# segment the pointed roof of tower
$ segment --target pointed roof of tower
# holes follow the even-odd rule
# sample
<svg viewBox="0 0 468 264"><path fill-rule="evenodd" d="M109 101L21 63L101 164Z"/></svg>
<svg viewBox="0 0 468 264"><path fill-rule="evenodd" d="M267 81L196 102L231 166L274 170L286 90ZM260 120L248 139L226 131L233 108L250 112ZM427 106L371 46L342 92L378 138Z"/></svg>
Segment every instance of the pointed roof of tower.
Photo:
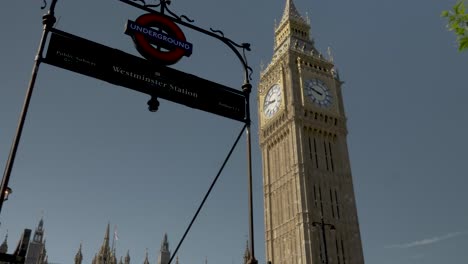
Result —
<svg viewBox="0 0 468 264"><path fill-rule="evenodd" d="M105 236L104 240L108 242L109 242L110 227L110 223L108 223L106 230Z"/></svg>
<svg viewBox="0 0 468 264"><path fill-rule="evenodd" d="M37 243L43 243L44 235L44 221L42 216L38 224L38 225L35 230L34 234L33 241Z"/></svg>
<svg viewBox="0 0 468 264"><path fill-rule="evenodd" d="M105 233L103 243L101 247L101 252L105 251L108 252L110 251L109 244L110 225L110 223L108 223Z"/></svg>
<svg viewBox="0 0 468 264"><path fill-rule="evenodd" d="M38 225L38 229L42 230L43 228L44 223L43 218L42 216L41 218Z"/></svg>
<svg viewBox="0 0 468 264"><path fill-rule="evenodd" d="M75 264L81 264L83 258L82 251L82 244L81 242L78 250L75 256Z"/></svg>
<svg viewBox="0 0 468 264"><path fill-rule="evenodd" d="M148 253L148 249L146 249L146 254L144 262L144 264L149 264Z"/></svg>
<svg viewBox="0 0 468 264"><path fill-rule="evenodd" d="M305 19L301 16L296 7L293 1L294 0L286 0L285 8L283 14L281 21L280 20L280 25L284 23L289 20L292 20L297 21L303 23L307 23Z"/></svg>
<svg viewBox="0 0 468 264"><path fill-rule="evenodd" d="M314 57L318 59L322 59L322 55L320 53L315 47L314 40L311 36L311 26L308 19L304 19L300 14L293 1L294 0L285 0L285 8L279 25L275 25L275 29L274 50L272 59L266 68L262 69L260 76L263 76L271 70L277 62L283 58L285 54L293 54L290 52L294 52L297 54L302 54L304 56Z"/></svg>
<svg viewBox="0 0 468 264"><path fill-rule="evenodd" d="M98 253L95 257L95 260L93 260L93 263L100 263L101 260L110 261L111 261L112 257L112 253L110 247L109 248L109 243L110 223L108 223L104 237L104 240Z"/></svg>
<svg viewBox="0 0 468 264"><path fill-rule="evenodd" d="M7 253L8 249L7 241L8 237L8 231L5 236L5 238L3 242L0 246L0 253Z"/></svg>
<svg viewBox="0 0 468 264"><path fill-rule="evenodd" d="M166 232L164 235L163 241L161 243L161 251L169 251L169 246L167 234Z"/></svg>
<svg viewBox="0 0 468 264"><path fill-rule="evenodd" d="M129 250L127 250L127 253L125 257L125 262L123 263L127 264L130 264L130 259Z"/></svg>
<svg viewBox="0 0 468 264"><path fill-rule="evenodd" d="M246 246L244 254L244 264L247 264L250 259L250 252L248 240L247 239Z"/></svg>

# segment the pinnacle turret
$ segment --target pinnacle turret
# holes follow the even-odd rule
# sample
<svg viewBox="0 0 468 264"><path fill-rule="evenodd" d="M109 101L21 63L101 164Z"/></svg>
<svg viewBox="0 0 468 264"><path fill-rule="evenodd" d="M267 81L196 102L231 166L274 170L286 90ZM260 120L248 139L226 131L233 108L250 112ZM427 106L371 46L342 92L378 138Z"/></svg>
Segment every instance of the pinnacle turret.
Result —
<svg viewBox="0 0 468 264"><path fill-rule="evenodd" d="M161 251L169 251L169 245L168 240L167 233L165 233L164 236L163 240L161 244Z"/></svg>
<svg viewBox="0 0 468 264"><path fill-rule="evenodd" d="M148 250L146 248L146 253L145 257L144 264L149 264L148 254Z"/></svg>
<svg viewBox="0 0 468 264"><path fill-rule="evenodd" d="M110 223L108 223L104 237L103 243L101 247L100 254L107 254L105 255L112 253L110 252L109 241L110 227Z"/></svg>
<svg viewBox="0 0 468 264"><path fill-rule="evenodd" d="M292 55L296 59L298 55L313 57L320 59L324 58L316 48L315 49L314 41L311 36L309 19L305 19L301 16L294 3L293 0L285 0L285 8L279 25L275 26L274 54L270 63L266 68L261 71L260 75L262 76L270 70L272 65L276 65L276 62L288 54Z"/></svg>
<svg viewBox="0 0 468 264"><path fill-rule="evenodd" d="M82 252L82 246L81 242L78 250L78 251L75 256L75 264L81 264L82 262L83 257Z"/></svg>
<svg viewBox="0 0 468 264"><path fill-rule="evenodd" d="M7 253L8 249L7 241L8 237L8 232L5 236L5 238L3 242L0 246L0 253Z"/></svg>
<svg viewBox="0 0 468 264"><path fill-rule="evenodd" d="M280 25L286 22L287 21L293 20L297 22L303 23L307 23L305 19L301 16L296 7L293 1L294 0L286 0L285 8L283 14L282 18L280 22Z"/></svg>
<svg viewBox="0 0 468 264"><path fill-rule="evenodd" d="M130 258L129 251L128 249L126 256L125 255L125 259L124 262L125 260L124 264L130 264Z"/></svg>
<svg viewBox="0 0 468 264"><path fill-rule="evenodd" d="M250 258L250 253L249 244L247 240L246 245L246 246L244 254L244 264L247 264L249 262Z"/></svg>
<svg viewBox="0 0 468 264"><path fill-rule="evenodd" d="M158 258L158 264L166 264L169 262L170 258L169 244L167 234L165 234L162 242L161 243L161 247Z"/></svg>
<svg viewBox="0 0 468 264"><path fill-rule="evenodd" d="M44 235L44 222L42 216L37 227L34 234L33 241L38 243L42 243Z"/></svg>
<svg viewBox="0 0 468 264"><path fill-rule="evenodd" d="M300 42L307 42L311 41L309 33L310 29L310 25L300 14L294 4L293 0L286 0L285 7L281 20L279 24L275 29L275 42L277 47L286 42L290 42L294 39L293 43Z"/></svg>
<svg viewBox="0 0 468 264"><path fill-rule="evenodd" d="M103 243L99 251L95 256L92 263L95 264L114 264L117 262L115 257L109 246L110 223L108 223L104 237Z"/></svg>

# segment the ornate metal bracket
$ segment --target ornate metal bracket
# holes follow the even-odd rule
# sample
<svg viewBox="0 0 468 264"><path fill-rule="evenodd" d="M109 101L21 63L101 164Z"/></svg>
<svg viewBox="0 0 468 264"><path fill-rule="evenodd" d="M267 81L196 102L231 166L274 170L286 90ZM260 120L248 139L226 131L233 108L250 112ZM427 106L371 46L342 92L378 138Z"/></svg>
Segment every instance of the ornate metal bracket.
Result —
<svg viewBox="0 0 468 264"><path fill-rule="evenodd" d="M252 77L253 69L249 66L247 60L245 51L250 51L250 43L245 43L239 44L230 39L226 37L222 31L211 28L210 27L210 31L196 26L191 23L195 22L184 15L178 16L167 7L171 2L171 0L155 0L160 2L159 4L153 5L149 5L143 0L118 0L127 4L135 7L147 12L152 13L158 13L166 16L174 22L199 32L217 39L221 41L227 45L236 55L242 64L245 72L245 80L248 84ZM155 7L160 7L160 11L153 9ZM165 12L166 10L171 16L166 15ZM242 54L241 54L240 50L242 50ZM142 3L138 4L137 2Z"/></svg>
<svg viewBox="0 0 468 264"><path fill-rule="evenodd" d="M184 15L179 16L177 15L168 8L169 7L167 6L171 4L171 0L159 0L160 3L158 4L147 4L146 1L142 0L132 0L130 1L137 2L141 2L143 5L143 7L150 8L155 8L160 7L160 12L164 14L166 10L171 16L172 16L178 20L180 20L184 19L188 22L192 23L195 21L191 19Z"/></svg>
<svg viewBox="0 0 468 264"><path fill-rule="evenodd" d="M51 0L51 2L48 14L50 15L53 16L54 14L55 8L57 1L58 0ZM48 5L47 0L43 0L43 6L42 4L41 9L45 9L47 6ZM46 17L47 15L47 14L45 15Z"/></svg>

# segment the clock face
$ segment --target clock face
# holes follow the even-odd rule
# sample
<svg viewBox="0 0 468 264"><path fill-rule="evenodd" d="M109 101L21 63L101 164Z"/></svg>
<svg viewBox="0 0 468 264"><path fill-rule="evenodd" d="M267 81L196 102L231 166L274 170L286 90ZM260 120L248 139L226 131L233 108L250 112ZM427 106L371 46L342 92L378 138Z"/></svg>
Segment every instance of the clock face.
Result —
<svg viewBox="0 0 468 264"><path fill-rule="evenodd" d="M304 84L305 95L306 93L307 97L315 103L323 107L327 107L331 105L332 101L332 96L329 90L324 82L318 79L311 79L309 80L305 80Z"/></svg>
<svg viewBox="0 0 468 264"><path fill-rule="evenodd" d="M268 91L266 95L264 100L263 107L264 114L267 118L271 118L279 109L281 104L281 88L279 84L274 84Z"/></svg>

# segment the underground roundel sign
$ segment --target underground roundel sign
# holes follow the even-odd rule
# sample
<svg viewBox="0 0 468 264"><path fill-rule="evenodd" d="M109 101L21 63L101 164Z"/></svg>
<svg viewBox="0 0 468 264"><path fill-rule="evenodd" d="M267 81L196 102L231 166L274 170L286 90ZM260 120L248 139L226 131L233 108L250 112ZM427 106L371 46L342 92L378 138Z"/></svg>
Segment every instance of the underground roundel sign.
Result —
<svg viewBox="0 0 468 264"><path fill-rule="evenodd" d="M159 14L151 13L149 14L145 14L139 17L134 21L129 20L126 25L125 33L133 38L137 49L146 59L167 65L173 64L180 60L184 56L191 56L193 46L191 43L187 42L184 34L180 28L169 18Z"/></svg>

